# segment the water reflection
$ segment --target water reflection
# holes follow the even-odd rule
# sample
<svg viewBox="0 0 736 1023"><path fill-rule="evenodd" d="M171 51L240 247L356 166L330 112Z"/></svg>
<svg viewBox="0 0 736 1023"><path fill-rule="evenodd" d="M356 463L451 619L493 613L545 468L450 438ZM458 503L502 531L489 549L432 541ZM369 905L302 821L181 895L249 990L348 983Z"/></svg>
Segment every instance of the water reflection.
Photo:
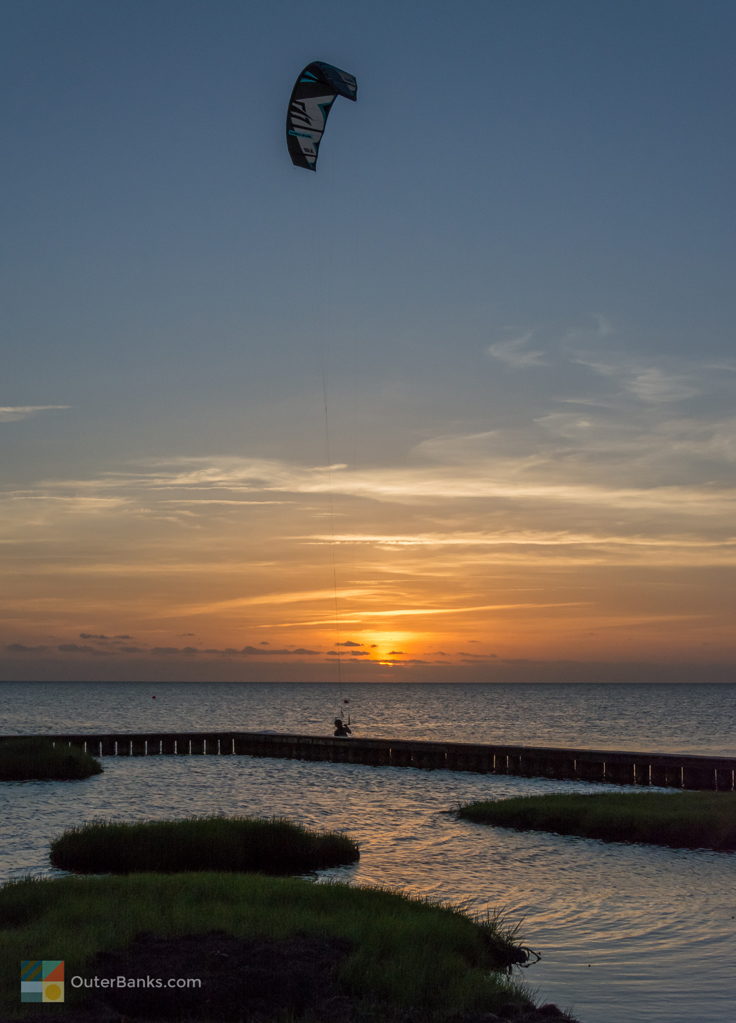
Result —
<svg viewBox="0 0 736 1023"><path fill-rule="evenodd" d="M542 953L542 961L524 975L545 999L573 1009L587 1023L725 1023L733 1017L723 1009L735 997L732 943L736 914L733 855L609 844L592 840L491 829L455 819L447 808L470 799L589 788L584 784L436 771L222 757L144 759L105 758L105 774L80 783L23 782L3 785L0 812L8 827L0 858L3 878L33 872L54 873L48 865L48 843L69 825L84 819L178 818L197 813L284 815L312 827L345 829L361 843L361 862L323 874L355 883L388 885L418 895L447 900L480 914L502 906L522 923L522 939Z"/></svg>

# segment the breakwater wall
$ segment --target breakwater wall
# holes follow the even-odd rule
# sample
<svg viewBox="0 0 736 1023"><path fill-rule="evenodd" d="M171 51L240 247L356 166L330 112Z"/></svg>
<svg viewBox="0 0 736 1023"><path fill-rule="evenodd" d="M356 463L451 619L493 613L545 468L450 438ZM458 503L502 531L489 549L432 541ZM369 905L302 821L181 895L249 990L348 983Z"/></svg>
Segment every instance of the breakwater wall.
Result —
<svg viewBox="0 0 736 1023"><path fill-rule="evenodd" d="M444 769L484 773L580 780L639 786L658 786L703 790L733 791L736 786L736 758L621 751L360 738L348 738L256 732L216 731L211 732L194 731L172 733L150 732L90 734L46 734L54 743L73 744L96 756L240 755L429 769Z"/></svg>

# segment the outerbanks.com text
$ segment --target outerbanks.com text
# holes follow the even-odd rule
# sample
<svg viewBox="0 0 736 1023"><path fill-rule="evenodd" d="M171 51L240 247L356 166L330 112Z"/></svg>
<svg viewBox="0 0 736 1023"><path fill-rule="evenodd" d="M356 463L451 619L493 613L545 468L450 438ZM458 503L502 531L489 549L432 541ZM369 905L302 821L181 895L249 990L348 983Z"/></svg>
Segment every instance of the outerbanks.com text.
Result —
<svg viewBox="0 0 736 1023"><path fill-rule="evenodd" d="M71 987L77 989L83 988L92 989L115 989L128 988L161 989L165 988L174 989L197 989L202 987L202 978L165 978L147 976L143 977L128 977L120 975L115 977L91 977L71 976L70 981Z"/></svg>

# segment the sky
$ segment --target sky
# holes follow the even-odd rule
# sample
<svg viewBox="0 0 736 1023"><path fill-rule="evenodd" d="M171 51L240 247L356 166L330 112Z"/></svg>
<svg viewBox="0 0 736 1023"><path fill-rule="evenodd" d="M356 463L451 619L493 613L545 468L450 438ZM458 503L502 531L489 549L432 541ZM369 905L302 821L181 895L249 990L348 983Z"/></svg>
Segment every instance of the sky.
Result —
<svg viewBox="0 0 736 1023"><path fill-rule="evenodd" d="M0 346L0 679L347 681L732 681L736 676L736 505L734 129L736 6L729 0L374 0L370 3L218 0L6 0L0 9ZM283 121L297 72L314 59L330 62L357 76L358 102L335 101L315 173L291 166Z"/></svg>

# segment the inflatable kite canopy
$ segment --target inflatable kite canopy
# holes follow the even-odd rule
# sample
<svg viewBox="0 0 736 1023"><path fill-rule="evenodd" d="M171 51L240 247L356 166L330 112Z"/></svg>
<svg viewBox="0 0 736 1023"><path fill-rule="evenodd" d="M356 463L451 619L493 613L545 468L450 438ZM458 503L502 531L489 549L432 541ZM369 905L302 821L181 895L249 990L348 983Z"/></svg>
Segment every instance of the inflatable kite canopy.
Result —
<svg viewBox="0 0 736 1023"><path fill-rule="evenodd" d="M352 75L330 64L318 61L309 64L298 77L292 91L287 114L286 133L288 150L294 165L315 171L319 148L329 113L337 95L355 101L357 97L357 81Z"/></svg>

